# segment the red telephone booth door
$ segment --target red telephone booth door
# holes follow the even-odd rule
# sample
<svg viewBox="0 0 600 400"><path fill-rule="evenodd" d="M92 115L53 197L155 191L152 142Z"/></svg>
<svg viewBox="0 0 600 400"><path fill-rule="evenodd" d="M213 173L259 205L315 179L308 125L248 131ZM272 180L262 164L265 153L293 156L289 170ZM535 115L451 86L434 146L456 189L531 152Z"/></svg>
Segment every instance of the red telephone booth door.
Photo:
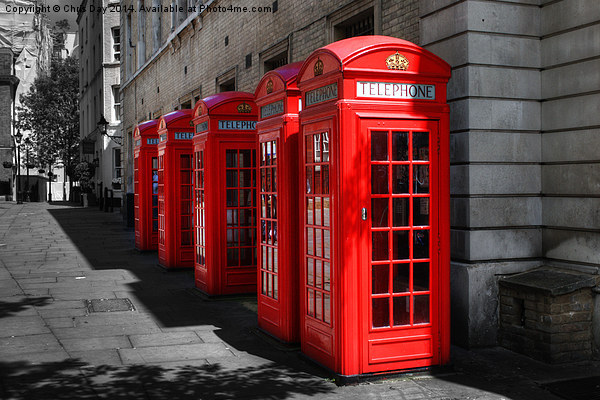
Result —
<svg viewBox="0 0 600 400"><path fill-rule="evenodd" d="M364 196L362 204L369 206L361 210L362 228L360 239L364 250L361 255L362 307L363 312L362 373L429 366L439 363L439 343L440 315L438 293L439 264L438 259L438 204L437 181L439 164L437 151L438 121L362 119L360 127L369 149L361 161L361 172Z"/></svg>

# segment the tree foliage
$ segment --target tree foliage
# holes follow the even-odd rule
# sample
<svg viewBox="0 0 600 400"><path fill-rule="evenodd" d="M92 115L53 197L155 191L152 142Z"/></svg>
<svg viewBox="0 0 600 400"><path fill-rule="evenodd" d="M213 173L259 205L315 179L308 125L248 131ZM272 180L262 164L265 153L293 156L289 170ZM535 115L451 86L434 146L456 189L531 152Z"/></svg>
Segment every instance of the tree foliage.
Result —
<svg viewBox="0 0 600 400"><path fill-rule="evenodd" d="M18 116L17 127L23 132L30 131L39 164L49 166L61 163L69 177L73 176L75 166L78 162L79 156L79 136L78 79L78 60L72 57L61 59L56 58L52 61L49 75L41 75L37 77L29 91L20 98L22 106L18 110Z"/></svg>

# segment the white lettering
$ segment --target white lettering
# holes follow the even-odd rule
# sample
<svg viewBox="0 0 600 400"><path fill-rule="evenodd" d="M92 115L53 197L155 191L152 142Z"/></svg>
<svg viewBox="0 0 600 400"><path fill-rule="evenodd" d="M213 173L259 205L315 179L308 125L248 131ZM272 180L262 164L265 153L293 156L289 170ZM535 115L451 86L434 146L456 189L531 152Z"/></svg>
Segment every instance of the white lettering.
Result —
<svg viewBox="0 0 600 400"><path fill-rule="evenodd" d="M435 100L435 85L410 84L404 83L374 82L364 82L358 81L356 88L357 97L391 98L402 99ZM307 102L309 99L309 93L313 92L307 92Z"/></svg>

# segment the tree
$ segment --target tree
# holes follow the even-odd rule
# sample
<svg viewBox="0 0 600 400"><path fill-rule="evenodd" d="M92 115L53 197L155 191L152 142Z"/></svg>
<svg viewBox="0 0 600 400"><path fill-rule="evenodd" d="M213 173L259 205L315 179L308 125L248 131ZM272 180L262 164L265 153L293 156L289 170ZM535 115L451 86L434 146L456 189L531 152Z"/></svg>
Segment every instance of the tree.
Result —
<svg viewBox="0 0 600 400"><path fill-rule="evenodd" d="M60 162L65 169L65 175L69 177L70 187L72 184L75 170L79 157L79 139L78 76L78 60L72 57L68 57L64 59L53 58L49 75L41 75L37 77L27 93L22 95L20 99L22 105L18 110L18 119L16 126L23 131L30 131L36 152L36 159L51 170L52 166ZM63 193L66 198L66 185L63 181Z"/></svg>

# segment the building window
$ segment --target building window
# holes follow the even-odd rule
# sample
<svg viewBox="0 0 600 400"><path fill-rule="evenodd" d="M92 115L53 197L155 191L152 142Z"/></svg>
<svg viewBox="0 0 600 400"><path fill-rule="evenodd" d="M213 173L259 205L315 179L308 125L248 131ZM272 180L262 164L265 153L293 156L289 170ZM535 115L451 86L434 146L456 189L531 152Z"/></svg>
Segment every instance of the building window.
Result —
<svg viewBox="0 0 600 400"><path fill-rule="evenodd" d="M374 27L374 9L372 7L347 19L340 23L335 25L334 32L334 40L339 40L358 36L373 35L375 30Z"/></svg>
<svg viewBox="0 0 600 400"><path fill-rule="evenodd" d="M120 146L113 149L113 174L112 185L113 189L121 190L122 180L122 169L121 150Z"/></svg>
<svg viewBox="0 0 600 400"><path fill-rule="evenodd" d="M236 84L237 66L232 68L228 71L216 78L216 87L218 92L232 91L236 91Z"/></svg>
<svg viewBox="0 0 600 400"><path fill-rule="evenodd" d="M120 29L119 27L116 27L112 28L113 50L113 58L116 62L120 60L120 50L121 46L120 41Z"/></svg>
<svg viewBox="0 0 600 400"><path fill-rule="evenodd" d="M181 104L181 109L190 109L192 108L192 104L191 100L189 100Z"/></svg>
<svg viewBox="0 0 600 400"><path fill-rule="evenodd" d="M288 64L288 58L287 51L282 53L281 53L270 59L265 61L264 64L264 72L267 72L275 69L284 65Z"/></svg>
<svg viewBox="0 0 600 400"><path fill-rule="evenodd" d="M119 87L120 86L116 85L112 87L113 111L113 121L120 121L121 110L120 108L121 104L120 102Z"/></svg>
<svg viewBox="0 0 600 400"><path fill-rule="evenodd" d="M251 67L252 65L252 55L251 53L247 55L246 54L245 61L245 65L246 69Z"/></svg>

